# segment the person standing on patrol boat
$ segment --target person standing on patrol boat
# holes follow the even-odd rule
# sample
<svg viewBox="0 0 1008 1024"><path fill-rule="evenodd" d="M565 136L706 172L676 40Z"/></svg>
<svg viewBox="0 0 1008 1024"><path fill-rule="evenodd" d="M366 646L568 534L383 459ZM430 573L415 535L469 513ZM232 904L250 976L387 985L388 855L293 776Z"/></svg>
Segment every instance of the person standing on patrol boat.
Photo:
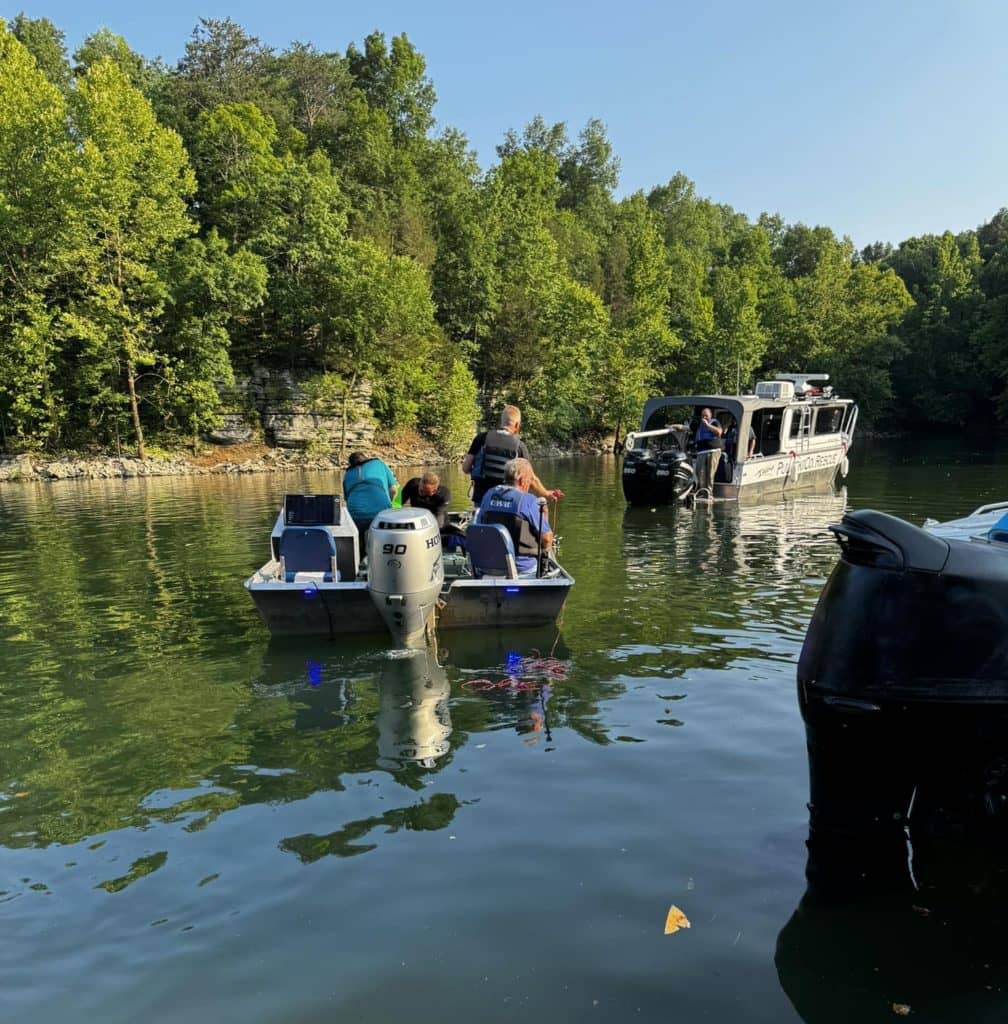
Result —
<svg viewBox="0 0 1008 1024"><path fill-rule="evenodd" d="M493 487L484 494L476 520L478 524L500 523L508 530L514 544L516 569L523 574L536 573L538 552L547 553L552 548L553 534L543 504L529 492L535 474L529 461L519 457L506 462L504 483Z"/></svg>
<svg viewBox="0 0 1008 1024"><path fill-rule="evenodd" d="M713 418L710 407L701 410L701 420L696 433L696 446L698 451L717 450L722 449L722 437L723 431L717 419Z"/></svg>
<svg viewBox="0 0 1008 1024"><path fill-rule="evenodd" d="M499 428L480 433L473 440L461 466L463 473L472 474L473 486L473 504L478 507L489 489L504 482L504 468L509 461L518 458L528 461L530 453L518 436L521 425L521 412L515 405L505 405L501 414ZM530 489L533 495L558 499L564 496L560 489L548 490L532 471Z"/></svg>

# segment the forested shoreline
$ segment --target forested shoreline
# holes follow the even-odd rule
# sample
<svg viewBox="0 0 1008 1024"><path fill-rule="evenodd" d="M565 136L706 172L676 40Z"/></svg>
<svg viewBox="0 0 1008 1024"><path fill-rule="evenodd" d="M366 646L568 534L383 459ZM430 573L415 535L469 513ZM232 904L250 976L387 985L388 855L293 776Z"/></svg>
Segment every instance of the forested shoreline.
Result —
<svg viewBox="0 0 1008 1024"><path fill-rule="evenodd" d="M363 378L371 382L371 413L382 432L419 431L447 454L464 448L477 421L505 400L521 405L527 434L544 442L626 431L649 393L737 390L778 369L829 372L841 393L858 398L865 418L891 429L921 424L994 426L1008 417L1008 209L975 230L918 237L859 250L828 227L788 223L777 213L755 220L700 195L682 173L651 190L616 199L619 163L602 122L591 119L576 136L537 117L520 132L505 132L492 165L483 169L460 131L433 132L436 95L422 56L407 39L374 33L340 55L297 42L277 53L230 20L201 19L174 67L134 52L123 38L101 28L69 55L59 26L21 14L0 29L0 452L134 451L195 445L241 398L235 383L260 368L297 378L308 409L336 411Z"/></svg>

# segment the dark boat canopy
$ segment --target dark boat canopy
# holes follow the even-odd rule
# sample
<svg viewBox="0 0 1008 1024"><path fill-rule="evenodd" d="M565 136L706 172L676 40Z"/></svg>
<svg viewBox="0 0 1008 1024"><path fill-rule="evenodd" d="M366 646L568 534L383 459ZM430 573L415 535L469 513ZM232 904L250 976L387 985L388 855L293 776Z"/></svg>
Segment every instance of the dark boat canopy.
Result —
<svg viewBox="0 0 1008 1024"><path fill-rule="evenodd" d="M668 396L651 398L645 403L642 415L640 430L644 431L648 429L647 425L653 415L662 408L674 406L716 407L731 412L738 422L741 418L744 408L758 401L760 405L781 404L781 403L764 402L750 396L687 395L685 396Z"/></svg>
<svg viewBox="0 0 1008 1024"><path fill-rule="evenodd" d="M757 410L765 408L784 408L809 404L819 404L851 406L852 399L833 397L809 400L804 398L774 399L760 397L756 395L709 395L682 395L655 397L650 399L645 403L641 419L640 432L648 430L648 422L655 413L664 408L675 406L714 407L728 411L740 424L745 413L751 414Z"/></svg>

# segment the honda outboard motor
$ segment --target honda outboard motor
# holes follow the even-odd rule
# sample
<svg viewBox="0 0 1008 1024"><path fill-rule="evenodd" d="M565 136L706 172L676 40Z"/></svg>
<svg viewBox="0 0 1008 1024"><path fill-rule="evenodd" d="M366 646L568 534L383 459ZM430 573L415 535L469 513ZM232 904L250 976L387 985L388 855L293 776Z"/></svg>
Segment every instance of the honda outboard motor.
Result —
<svg viewBox="0 0 1008 1024"><path fill-rule="evenodd" d="M435 609L443 583L440 530L432 514L427 509L386 509L375 517L368 533L367 546L369 590L376 607L390 631L396 644L402 647L419 647L425 644L426 629Z"/></svg>

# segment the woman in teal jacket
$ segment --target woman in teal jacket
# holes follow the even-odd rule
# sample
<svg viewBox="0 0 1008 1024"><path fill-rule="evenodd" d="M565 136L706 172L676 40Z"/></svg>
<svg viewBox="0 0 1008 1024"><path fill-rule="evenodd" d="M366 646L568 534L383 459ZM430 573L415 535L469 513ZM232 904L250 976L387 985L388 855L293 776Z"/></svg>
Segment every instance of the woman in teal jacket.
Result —
<svg viewBox="0 0 1008 1024"><path fill-rule="evenodd" d="M371 522L378 513L390 507L398 491L398 484L391 470L380 458L367 456L360 452L353 452L349 458L349 465L343 476L343 494L348 511L358 529L362 555L366 549L366 535Z"/></svg>

